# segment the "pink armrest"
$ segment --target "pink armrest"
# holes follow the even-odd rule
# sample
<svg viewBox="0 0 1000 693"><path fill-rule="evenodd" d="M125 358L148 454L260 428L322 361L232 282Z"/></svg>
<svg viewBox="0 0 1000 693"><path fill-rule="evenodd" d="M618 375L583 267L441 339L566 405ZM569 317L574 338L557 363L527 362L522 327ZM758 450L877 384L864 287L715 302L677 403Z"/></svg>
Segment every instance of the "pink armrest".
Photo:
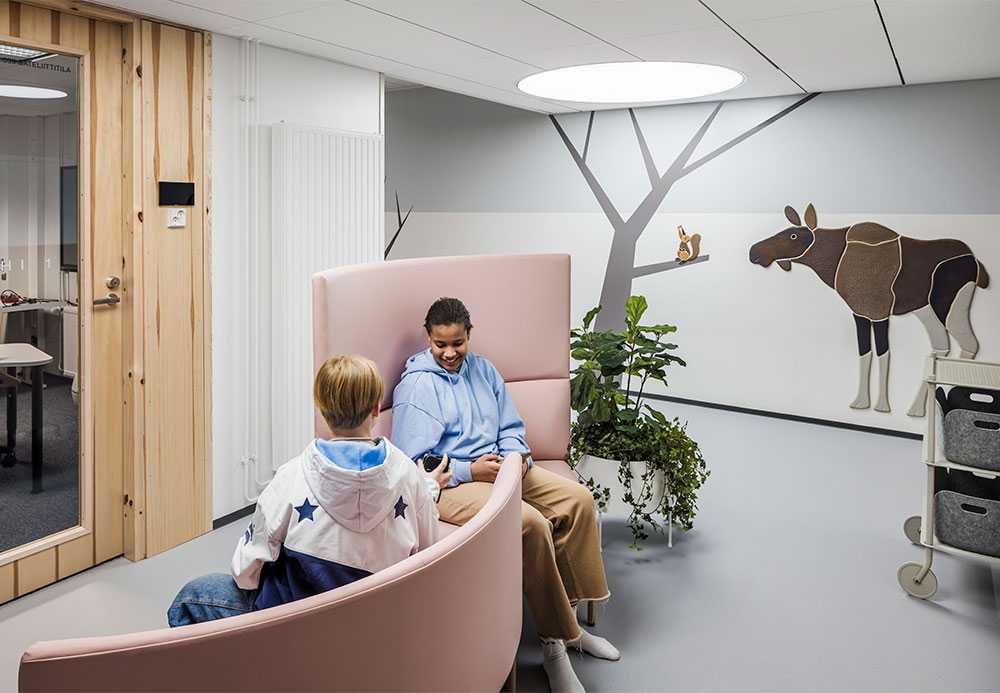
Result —
<svg viewBox="0 0 1000 693"><path fill-rule="evenodd" d="M333 591L271 609L203 624L123 635L36 643L21 657L19 691L495 691L500 689L513 663L520 637L522 606L521 561L520 457L512 454L505 460L488 503L471 521L422 552L372 576Z"/></svg>

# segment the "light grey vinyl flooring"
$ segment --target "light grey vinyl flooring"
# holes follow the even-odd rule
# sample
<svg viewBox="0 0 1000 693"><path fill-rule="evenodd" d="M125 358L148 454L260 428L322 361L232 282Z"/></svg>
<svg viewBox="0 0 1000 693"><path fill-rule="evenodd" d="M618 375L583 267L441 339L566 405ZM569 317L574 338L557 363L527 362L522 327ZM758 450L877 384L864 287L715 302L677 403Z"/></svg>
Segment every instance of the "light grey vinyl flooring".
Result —
<svg viewBox="0 0 1000 693"><path fill-rule="evenodd" d="M613 663L572 655L578 675L589 691L770 691L975 692L1000 691L1000 579L986 565L938 555L933 565L941 586L932 602L920 602L905 595L895 582L898 565L923 557L902 535L902 520L919 511L925 475L916 441L665 403L662 410L690 421L689 431L700 443L713 473L703 491L695 531L676 535L673 550L657 537L639 554L628 548L628 530L619 519L605 520L604 555L612 597L594 630L621 648L623 660ZM0 607L0 691L15 690L19 655L31 641L161 627L170 598L189 576L224 569L246 522L240 521L137 565L118 559ZM519 689L547 691L539 648L527 613L519 661Z"/></svg>

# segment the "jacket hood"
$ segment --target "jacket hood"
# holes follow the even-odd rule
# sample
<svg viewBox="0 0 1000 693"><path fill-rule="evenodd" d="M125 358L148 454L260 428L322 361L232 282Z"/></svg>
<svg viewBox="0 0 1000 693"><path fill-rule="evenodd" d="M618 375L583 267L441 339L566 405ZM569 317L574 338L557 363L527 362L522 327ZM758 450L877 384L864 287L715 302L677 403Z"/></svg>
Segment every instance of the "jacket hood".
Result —
<svg viewBox="0 0 1000 693"><path fill-rule="evenodd" d="M469 367L469 363L474 357L472 351L468 352L458 373L451 373L438 364L431 353L430 347L407 359L402 377L415 373L426 372L433 373L449 380L454 376L460 375Z"/></svg>
<svg viewBox="0 0 1000 693"><path fill-rule="evenodd" d="M340 467L328 461L313 440L301 456L303 472L307 484L323 510L340 524L353 531L367 533L379 524L393 509L404 488L405 468L401 467L399 457L403 453L384 439L378 444L386 446L386 457L382 464L359 471Z"/></svg>

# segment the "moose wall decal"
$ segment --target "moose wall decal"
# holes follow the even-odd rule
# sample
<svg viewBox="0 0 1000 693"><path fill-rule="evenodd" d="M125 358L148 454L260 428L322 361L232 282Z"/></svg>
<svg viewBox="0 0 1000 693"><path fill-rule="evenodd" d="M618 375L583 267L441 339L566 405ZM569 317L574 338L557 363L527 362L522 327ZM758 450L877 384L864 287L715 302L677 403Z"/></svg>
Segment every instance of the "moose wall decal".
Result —
<svg viewBox="0 0 1000 693"><path fill-rule="evenodd" d="M974 358L980 347L970 321L970 310L975 288L988 288L989 274L964 242L951 239L921 240L905 237L875 222L863 222L842 228L818 228L816 211L810 202L805 209L803 223L795 209L786 205L784 212L792 226L751 246L748 260L765 268L776 262L786 273L794 262L810 267L824 283L835 290L852 311L856 327L859 356L859 387L857 397L850 406L857 409L869 409L872 334L879 368L879 388L875 411L890 412L888 394L889 352L888 324L891 316L914 313L925 327L934 352L946 356L950 350L950 335L956 339L963 358ZM908 412L912 416L923 416L925 412L924 392L922 387Z"/></svg>

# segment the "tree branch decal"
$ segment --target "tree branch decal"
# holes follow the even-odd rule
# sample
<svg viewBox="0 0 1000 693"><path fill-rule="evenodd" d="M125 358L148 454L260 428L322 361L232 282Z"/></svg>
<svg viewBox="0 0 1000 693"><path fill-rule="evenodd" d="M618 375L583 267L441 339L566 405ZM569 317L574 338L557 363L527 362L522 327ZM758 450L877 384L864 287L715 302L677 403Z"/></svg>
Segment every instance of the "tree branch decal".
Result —
<svg viewBox="0 0 1000 693"><path fill-rule="evenodd" d="M395 197L398 227L384 252L384 259L387 260L391 250L410 215L413 209L413 204L409 209L404 217L401 213L398 191L395 192Z"/></svg>
<svg viewBox="0 0 1000 693"><path fill-rule="evenodd" d="M590 113L583 155L580 154L555 116L550 113L549 117L612 227L614 234L605 274L600 303L603 308L597 319L597 329L621 329L624 325L624 305L631 292L632 280L637 277L650 275L707 260L707 255L685 263L671 262L635 267L635 249L638 241L674 184L679 180L800 107L818 95L814 93L807 95L768 119L728 141L694 162L689 164L690 159L723 106L724 101L716 104L703 123L663 174L659 174L634 110L628 109L646 171L650 181L650 190L628 219L624 219L586 162L594 119L594 111Z"/></svg>

